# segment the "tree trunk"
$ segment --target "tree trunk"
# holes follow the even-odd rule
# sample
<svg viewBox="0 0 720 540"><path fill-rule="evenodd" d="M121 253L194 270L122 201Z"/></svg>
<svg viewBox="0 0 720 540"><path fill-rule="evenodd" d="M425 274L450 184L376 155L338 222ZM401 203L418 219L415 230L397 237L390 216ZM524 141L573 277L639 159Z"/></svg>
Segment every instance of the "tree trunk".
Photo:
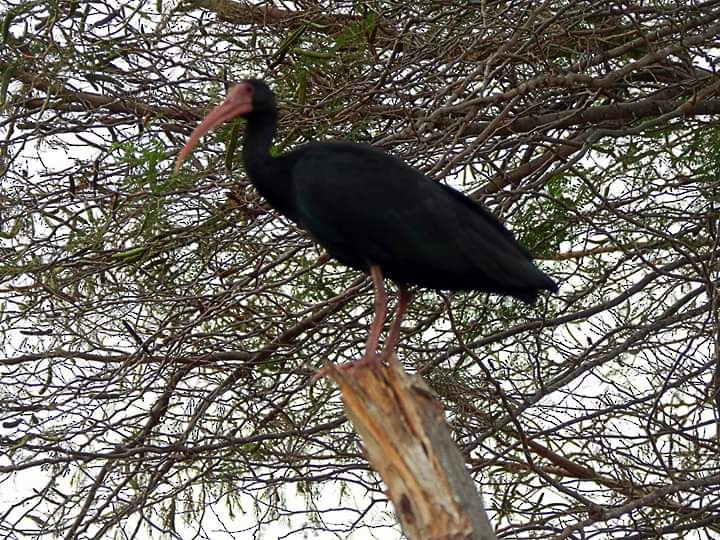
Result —
<svg viewBox="0 0 720 540"><path fill-rule="evenodd" d="M405 534L412 540L488 540L496 538L473 480L465 467L463 456L451 438L442 407L427 384L418 376L409 376L394 357L388 368L340 368L329 365L324 371L340 387L346 413L363 442L369 463L384 481Z"/></svg>

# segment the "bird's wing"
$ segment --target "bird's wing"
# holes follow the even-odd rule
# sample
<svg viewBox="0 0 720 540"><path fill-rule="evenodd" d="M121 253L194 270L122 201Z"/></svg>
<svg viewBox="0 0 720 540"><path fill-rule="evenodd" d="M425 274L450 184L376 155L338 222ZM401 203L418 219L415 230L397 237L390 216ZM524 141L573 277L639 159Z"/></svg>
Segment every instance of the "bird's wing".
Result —
<svg viewBox="0 0 720 540"><path fill-rule="evenodd" d="M479 206L459 193L432 181L399 160L371 148L354 145L315 145L296 158L293 174L297 211L303 226L336 257L352 266L361 267L374 263L414 268L425 274L439 273L459 276L477 274L479 279L501 277L509 287L528 287L520 268L533 267L527 254L499 222Z"/></svg>

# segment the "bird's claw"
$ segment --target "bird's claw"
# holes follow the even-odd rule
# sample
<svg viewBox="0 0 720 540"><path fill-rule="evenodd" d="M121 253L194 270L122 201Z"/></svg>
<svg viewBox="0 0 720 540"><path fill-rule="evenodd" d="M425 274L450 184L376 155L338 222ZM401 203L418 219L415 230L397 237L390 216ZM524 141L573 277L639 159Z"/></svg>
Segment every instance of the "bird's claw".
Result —
<svg viewBox="0 0 720 540"><path fill-rule="evenodd" d="M383 366L389 355L383 353L382 355L366 353L361 359L342 363L340 364L329 364L317 370L310 380L310 385L314 385L317 381L330 375L333 369L337 369L344 370L358 368L371 368Z"/></svg>
<svg viewBox="0 0 720 540"><path fill-rule="evenodd" d="M339 366L341 369L360 368L369 368L382 366L384 362L384 359L382 355L367 353L359 360L353 361L342 364Z"/></svg>

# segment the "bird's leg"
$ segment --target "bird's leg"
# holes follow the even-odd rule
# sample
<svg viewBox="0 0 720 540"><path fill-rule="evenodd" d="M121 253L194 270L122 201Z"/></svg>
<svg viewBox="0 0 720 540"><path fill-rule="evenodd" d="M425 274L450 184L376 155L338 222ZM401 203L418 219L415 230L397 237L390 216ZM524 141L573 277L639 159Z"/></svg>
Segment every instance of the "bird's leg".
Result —
<svg viewBox="0 0 720 540"><path fill-rule="evenodd" d="M374 318L370 329L370 333L366 345L366 352L360 360L345 363L335 366L340 369L349 369L357 367L369 367L382 365L382 357L377 354L378 343L387 311L387 295L384 284L382 272L380 266L376 265L370 265L370 273L374 288ZM327 365L316 372L310 380L310 384L313 384L320 379L332 372L333 366ZM399 327L396 331L399 335Z"/></svg>
<svg viewBox="0 0 720 540"><path fill-rule="evenodd" d="M380 266L376 265L370 265L370 273L374 288L374 316L366 346L366 352L360 360L344 363L336 366L341 369L349 369L357 367L367 367L378 366L382 364L382 357L377 354L378 345L384 322L387 311L387 295L384 284L382 272ZM329 365L315 372L309 383L313 384L318 380L328 375L333 368ZM399 327L396 331L399 335Z"/></svg>
<svg viewBox="0 0 720 540"><path fill-rule="evenodd" d="M399 293L395 316L392 323L383 349L380 355L380 361L387 361L395 351L399 340L402 320L408 306L410 299L410 293L405 285L399 283L398 288Z"/></svg>
<svg viewBox="0 0 720 540"><path fill-rule="evenodd" d="M384 284L382 272L379 265L370 265L370 273L374 288L374 319L370 329L370 333L366 345L366 350L365 354L361 360L355 363L355 365L376 365L381 363L380 357L378 357L377 352L380 335L382 331L387 310L387 295Z"/></svg>

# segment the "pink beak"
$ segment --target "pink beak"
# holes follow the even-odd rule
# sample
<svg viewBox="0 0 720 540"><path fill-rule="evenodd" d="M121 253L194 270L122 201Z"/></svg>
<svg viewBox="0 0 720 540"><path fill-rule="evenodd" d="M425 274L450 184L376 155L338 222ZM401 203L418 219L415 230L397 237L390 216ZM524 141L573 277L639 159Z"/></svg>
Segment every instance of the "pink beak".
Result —
<svg viewBox="0 0 720 540"><path fill-rule="evenodd" d="M194 130L179 153L175 164L174 171L177 172L186 158L191 152L202 136L224 122L252 111L252 101L254 94L254 88L248 83L240 83L230 89L226 98L221 104L214 108Z"/></svg>

